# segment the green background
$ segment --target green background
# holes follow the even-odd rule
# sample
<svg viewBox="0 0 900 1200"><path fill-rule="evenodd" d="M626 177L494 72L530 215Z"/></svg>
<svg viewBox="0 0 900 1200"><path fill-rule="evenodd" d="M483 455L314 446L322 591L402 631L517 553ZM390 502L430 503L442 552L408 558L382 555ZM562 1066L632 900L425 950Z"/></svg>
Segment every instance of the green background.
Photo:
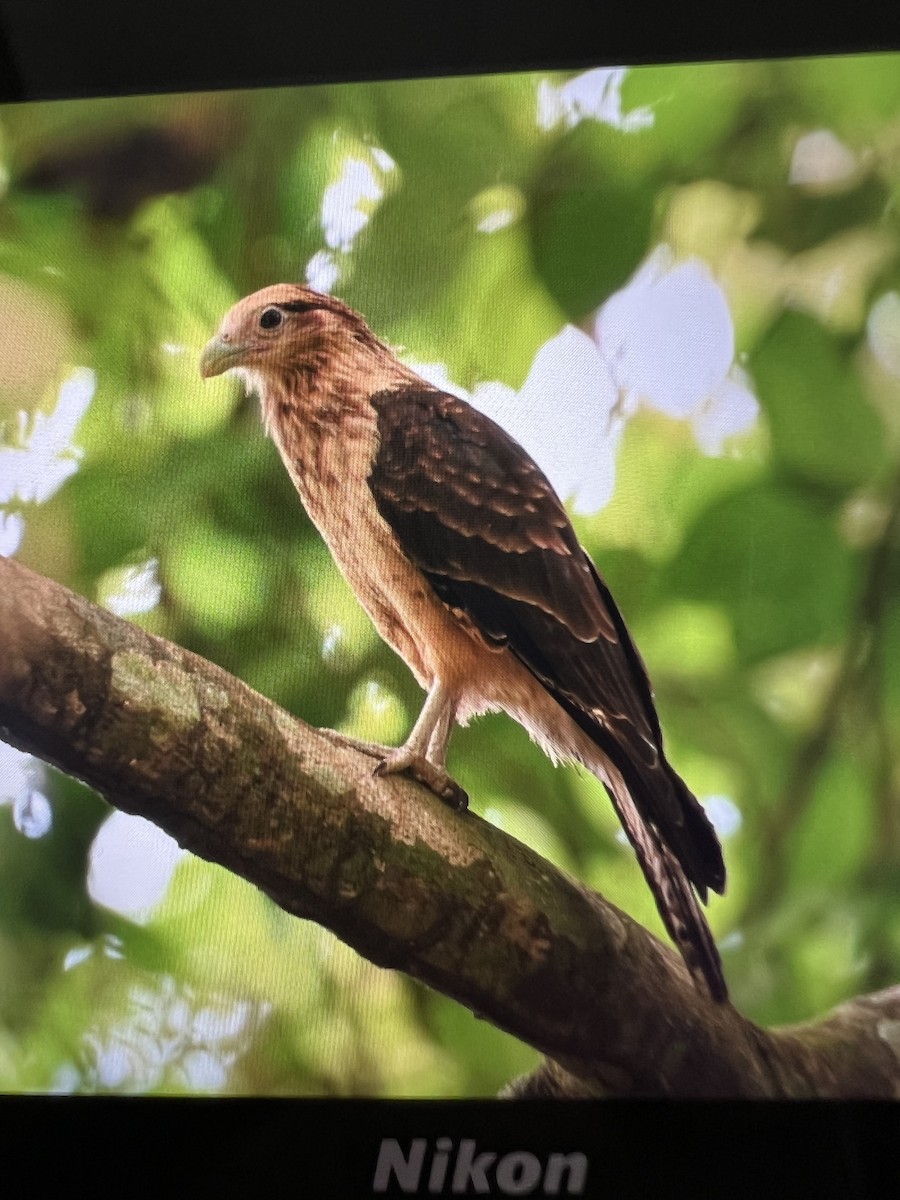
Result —
<svg viewBox="0 0 900 1200"><path fill-rule="evenodd" d="M102 603L119 589L128 568L158 559L162 601L138 623L211 659L306 720L392 743L404 738L422 697L403 665L380 643L311 527L249 400L232 380L199 381L198 352L232 302L267 283L299 279L325 243L319 211L350 156L370 163L385 193L350 246L333 248L337 294L363 313L380 336L422 362L442 362L461 387L492 379L520 388L539 348L568 322L583 325L660 242L704 259L722 284L734 315L737 351L762 407L758 423L717 458L703 456L688 425L644 408L625 428L612 503L575 524L618 600L649 667L672 760L700 797L728 796L742 819L724 843L730 888L709 910L736 1005L760 1023L795 1022L900 978L900 579L894 517L900 494L900 335L894 322L893 374L866 335L872 304L899 287L900 59L870 58L639 68L624 77L622 110L650 110L653 124L629 132L592 117L543 129L536 120L540 87L561 88L568 76L540 74L11 106L0 110L0 415L8 448L28 441L17 414L53 411L61 383L76 365L95 371L97 391L73 441L84 450L74 475L45 503L8 503L27 522L19 560ZM438 1096L489 1095L535 1062L536 1054L440 996L363 961L321 929L288 917L248 884L194 858L182 859L163 902L141 923L94 904L85 887L90 846L109 809L83 786L49 772L52 825L42 837L24 837L11 804L0 807L0 1089ZM449 763L480 811L658 931L653 903L597 782L550 764L512 722L498 715L456 733ZM856 158L845 179L818 187L790 184L791 154L800 136L828 128ZM477 224L503 207L516 219L489 236ZM373 148L389 153L395 169L378 169Z"/></svg>

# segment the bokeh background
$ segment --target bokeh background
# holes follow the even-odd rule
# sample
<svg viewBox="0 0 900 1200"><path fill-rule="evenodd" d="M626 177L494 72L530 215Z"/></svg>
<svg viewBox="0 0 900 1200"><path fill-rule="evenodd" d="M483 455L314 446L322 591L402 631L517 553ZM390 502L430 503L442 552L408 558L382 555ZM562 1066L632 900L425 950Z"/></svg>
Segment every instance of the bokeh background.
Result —
<svg viewBox="0 0 900 1200"><path fill-rule="evenodd" d="M900 215L900 57L689 65L33 104L0 108L0 550L149 629L208 657L306 720L392 743L403 739L422 699L405 667L382 645L312 529L247 396L229 379L199 380L198 352L234 300L273 281L306 280L347 300L410 362L501 420L538 458L570 505L579 533L614 592L650 669L672 760L707 805L725 846L730 889L709 909L737 1006L764 1024L811 1019L847 997L900 981ZM533 1051L408 979L365 963L321 928L288 917L250 885L185 853L146 822L114 812L85 787L0 743L0 1090L409 1096L489 1095L537 1060ZM651 898L597 781L552 766L516 726L498 715L455 734L450 764L479 812L659 931Z"/></svg>

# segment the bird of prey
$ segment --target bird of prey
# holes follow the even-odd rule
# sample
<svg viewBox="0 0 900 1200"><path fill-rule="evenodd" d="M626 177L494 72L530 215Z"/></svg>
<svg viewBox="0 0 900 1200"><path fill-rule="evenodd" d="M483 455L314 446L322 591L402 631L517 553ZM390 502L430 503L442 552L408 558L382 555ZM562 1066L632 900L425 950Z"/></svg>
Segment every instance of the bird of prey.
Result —
<svg viewBox="0 0 900 1200"><path fill-rule="evenodd" d="M264 423L314 524L384 640L403 658L428 696L406 742L398 748L378 748L379 773L408 772L452 804L465 805L465 795L445 771L447 747L453 725L489 711L504 710L526 729L552 759L581 763L604 784L653 893L662 918L696 982L720 1003L728 998L719 957L698 901L725 888L725 869L719 841L702 807L667 761L646 670L612 596L577 538L561 501L536 463L501 427L464 401L431 385L400 361L358 314L337 299L303 286L284 284L264 288L234 305L201 355L203 377L234 371L259 395Z"/></svg>

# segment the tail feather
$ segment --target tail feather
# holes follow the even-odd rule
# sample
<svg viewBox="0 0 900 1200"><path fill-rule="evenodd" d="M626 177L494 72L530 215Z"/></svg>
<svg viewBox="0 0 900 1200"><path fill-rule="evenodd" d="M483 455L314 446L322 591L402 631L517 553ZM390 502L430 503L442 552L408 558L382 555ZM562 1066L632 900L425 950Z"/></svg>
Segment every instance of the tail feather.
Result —
<svg viewBox="0 0 900 1200"><path fill-rule="evenodd" d="M582 707L557 688L551 693L592 745L590 750L583 745L572 754L603 782L636 855L666 927L695 980L718 1002L726 1002L728 995L719 956L699 902L706 902L709 887L719 893L724 892L726 871L719 839L701 804L664 758L660 733L654 765L636 766L626 741L633 727L621 722L615 734L597 714Z"/></svg>
<svg viewBox="0 0 900 1200"><path fill-rule="evenodd" d="M653 824L643 819L625 785L619 780L607 786L607 790L648 883L665 926L695 981L705 988L714 1001L724 1003L729 997L719 955L693 886L680 863ZM721 880L716 870L709 871L706 881L718 891L724 884L724 867ZM707 821L697 801L690 795L703 820ZM695 886L705 897L705 888L699 881ZM678 780L686 793L686 786Z"/></svg>
<svg viewBox="0 0 900 1200"><path fill-rule="evenodd" d="M677 798L682 820L677 826L663 828L661 832L702 900L706 904L708 887L720 895L725 890L726 872L721 846L715 831L702 806L681 778L664 762L667 776Z"/></svg>

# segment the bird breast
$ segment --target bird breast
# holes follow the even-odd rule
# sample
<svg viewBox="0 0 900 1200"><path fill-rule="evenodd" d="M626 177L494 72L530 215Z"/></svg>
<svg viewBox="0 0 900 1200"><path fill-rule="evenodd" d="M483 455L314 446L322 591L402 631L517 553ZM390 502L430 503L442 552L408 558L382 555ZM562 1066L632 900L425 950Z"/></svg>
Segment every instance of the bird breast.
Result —
<svg viewBox="0 0 900 1200"><path fill-rule="evenodd" d="M447 609L400 547L393 531L378 511L367 481L379 446L377 415L368 401L329 403L321 395L314 406L293 394L290 401L269 390L263 398L265 421L309 516L326 543L334 559L383 638L404 659L422 687L429 688L437 677L454 690L463 691L480 672L485 651L473 633Z"/></svg>

